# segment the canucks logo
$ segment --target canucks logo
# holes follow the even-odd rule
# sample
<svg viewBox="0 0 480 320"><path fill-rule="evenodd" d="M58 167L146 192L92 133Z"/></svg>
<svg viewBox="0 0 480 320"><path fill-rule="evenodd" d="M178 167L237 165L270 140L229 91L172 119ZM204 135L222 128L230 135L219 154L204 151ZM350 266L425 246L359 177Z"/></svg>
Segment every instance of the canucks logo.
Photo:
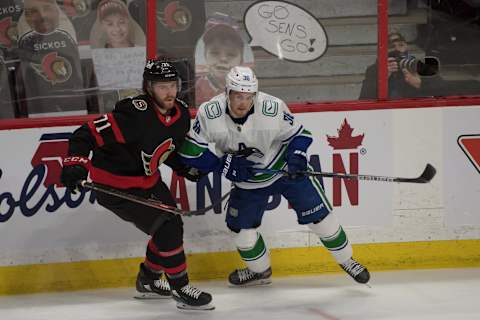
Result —
<svg viewBox="0 0 480 320"><path fill-rule="evenodd" d="M69 80L72 74L72 65L68 60L63 57L59 56L57 52L51 52L43 57L41 64L30 63L31 65L38 75L39 75L45 80L49 82L53 85L59 83L63 83Z"/></svg>
<svg viewBox="0 0 480 320"><path fill-rule="evenodd" d="M213 101L214 102L207 103L204 108L206 112L207 118L212 119L216 118L221 116L222 112L220 105L217 101Z"/></svg>
<svg viewBox="0 0 480 320"><path fill-rule="evenodd" d="M277 115L278 111L278 102L270 100L264 100L262 106L262 113L267 116L274 117Z"/></svg>

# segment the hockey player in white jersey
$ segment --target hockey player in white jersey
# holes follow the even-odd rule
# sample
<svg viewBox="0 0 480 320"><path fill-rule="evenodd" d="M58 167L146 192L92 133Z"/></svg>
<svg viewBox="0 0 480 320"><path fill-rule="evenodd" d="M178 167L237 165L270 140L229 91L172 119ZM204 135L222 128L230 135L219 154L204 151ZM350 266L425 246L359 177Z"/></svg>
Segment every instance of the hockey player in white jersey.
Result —
<svg viewBox="0 0 480 320"><path fill-rule="evenodd" d="M352 248L347 236L336 217L321 185L315 177L309 177L297 173L307 170L307 149L313 141L310 132L297 122L283 101L271 95L258 91L258 82L252 70L247 67L233 67L226 77L226 92L200 105L193 125L179 153L187 165L195 167L204 172L219 170L228 179L234 183L226 215L226 224L231 231L238 251L247 268L234 270L229 276L229 282L234 285L270 284L272 275L269 253L261 234L256 230L260 225L270 195L281 194L287 199L297 214L298 223L308 225L331 253L339 265L359 283L368 283L370 276L368 270L352 258ZM215 153L209 150L208 144L215 144ZM275 170L285 170L290 174L286 176ZM245 150L255 151L245 154Z"/></svg>

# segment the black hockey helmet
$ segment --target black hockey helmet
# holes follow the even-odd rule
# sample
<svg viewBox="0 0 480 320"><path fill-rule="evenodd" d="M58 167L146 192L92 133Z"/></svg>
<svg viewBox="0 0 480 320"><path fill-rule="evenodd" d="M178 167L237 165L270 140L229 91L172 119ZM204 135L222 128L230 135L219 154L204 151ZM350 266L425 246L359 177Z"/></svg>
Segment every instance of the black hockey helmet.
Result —
<svg viewBox="0 0 480 320"><path fill-rule="evenodd" d="M143 77L144 80L149 81L159 82L164 81L178 81L179 75L174 65L171 63L163 59L149 59L146 63L144 70Z"/></svg>

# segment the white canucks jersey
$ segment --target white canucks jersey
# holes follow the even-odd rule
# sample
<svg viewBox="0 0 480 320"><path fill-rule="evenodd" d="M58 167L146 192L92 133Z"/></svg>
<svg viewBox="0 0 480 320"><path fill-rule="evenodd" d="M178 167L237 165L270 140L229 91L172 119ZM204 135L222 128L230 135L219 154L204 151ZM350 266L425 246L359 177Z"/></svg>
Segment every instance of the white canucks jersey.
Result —
<svg viewBox="0 0 480 320"><path fill-rule="evenodd" d="M304 129L302 125L296 122L294 117L289 110L286 104L280 99L262 92L258 92L254 105L254 112L250 114L243 125L235 123L227 112L226 94L221 94L202 104L199 109L194 123L191 128L181 152L182 156L190 159L201 157L202 153L208 150L208 146L213 144L216 155L220 157L227 153L236 152L244 148L257 148L260 152L249 155L248 159L256 163L255 168L281 170L286 168L286 152L288 143L295 137L302 135L311 137L311 133ZM270 185L280 178L281 174L274 174L258 173L251 179L245 182L235 183L238 187L246 189L262 188Z"/></svg>

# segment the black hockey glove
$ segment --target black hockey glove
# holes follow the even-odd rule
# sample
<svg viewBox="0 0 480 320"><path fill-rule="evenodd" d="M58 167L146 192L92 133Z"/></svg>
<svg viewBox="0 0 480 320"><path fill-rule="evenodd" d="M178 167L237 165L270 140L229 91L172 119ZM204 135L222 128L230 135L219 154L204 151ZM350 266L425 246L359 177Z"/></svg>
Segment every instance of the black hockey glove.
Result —
<svg viewBox="0 0 480 320"><path fill-rule="evenodd" d="M193 182L197 182L201 180L208 173L204 173L193 167L187 167L187 166L179 170L176 170L177 175L185 177L188 180Z"/></svg>
<svg viewBox="0 0 480 320"><path fill-rule="evenodd" d="M83 157L71 156L73 157L66 157L63 162L63 166L60 179L63 185L74 194L75 194L77 190L81 192L82 188L80 182L87 179L88 171L85 167L88 163L88 159Z"/></svg>
<svg viewBox="0 0 480 320"><path fill-rule="evenodd" d="M225 177L231 181L236 182L241 182L246 181L252 177L253 177L254 173L252 169L255 162L246 159L246 157L242 155L238 155L230 153L226 153L221 159L221 172Z"/></svg>
<svg viewBox="0 0 480 320"><path fill-rule="evenodd" d="M304 176L305 175L300 172L308 170L307 169L307 163L306 152L299 150L292 151L287 157L288 175L289 179L294 180L301 180Z"/></svg>

